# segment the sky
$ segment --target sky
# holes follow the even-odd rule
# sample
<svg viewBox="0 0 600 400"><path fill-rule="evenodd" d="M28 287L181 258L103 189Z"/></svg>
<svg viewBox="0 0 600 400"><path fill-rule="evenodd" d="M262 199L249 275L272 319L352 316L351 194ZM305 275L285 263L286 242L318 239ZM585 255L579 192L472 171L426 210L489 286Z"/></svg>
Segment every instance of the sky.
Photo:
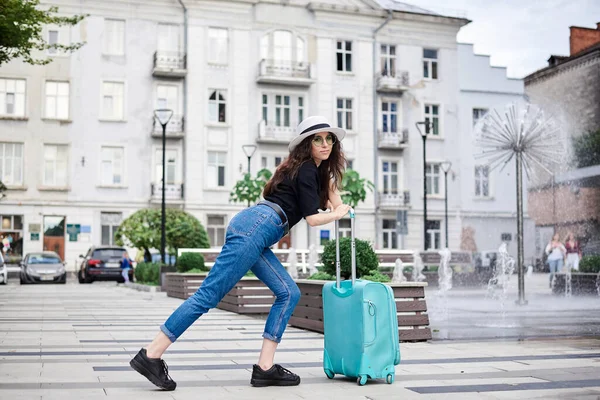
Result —
<svg viewBox="0 0 600 400"><path fill-rule="evenodd" d="M507 67L507 75L512 78L521 78L545 66L550 55L569 55L569 26L596 28L596 23L600 22L600 0L422 0L403 0L403 2L411 4L437 12L453 15L464 13L471 22L460 30L456 40L461 43L472 43L476 54L490 55L492 66Z"/></svg>

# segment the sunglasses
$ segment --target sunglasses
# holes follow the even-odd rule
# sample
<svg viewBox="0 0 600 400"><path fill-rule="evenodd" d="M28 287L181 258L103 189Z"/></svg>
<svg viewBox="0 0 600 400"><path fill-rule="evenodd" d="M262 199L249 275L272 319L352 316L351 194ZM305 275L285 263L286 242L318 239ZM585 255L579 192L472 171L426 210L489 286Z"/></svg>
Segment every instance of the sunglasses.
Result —
<svg viewBox="0 0 600 400"><path fill-rule="evenodd" d="M324 138L321 136L315 136L312 141L313 144L317 146L322 146L325 141L328 145L333 145L335 142L335 136L331 134L329 134Z"/></svg>

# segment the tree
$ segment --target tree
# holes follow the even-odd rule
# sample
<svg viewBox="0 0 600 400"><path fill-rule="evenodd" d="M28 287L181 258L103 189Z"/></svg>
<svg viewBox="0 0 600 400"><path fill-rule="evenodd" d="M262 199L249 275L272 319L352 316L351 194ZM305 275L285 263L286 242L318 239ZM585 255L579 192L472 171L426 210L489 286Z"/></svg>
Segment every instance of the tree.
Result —
<svg viewBox="0 0 600 400"><path fill-rule="evenodd" d="M595 165L600 165L600 129L589 132L580 136L572 138L573 150L574 156L573 163L578 168L582 168Z"/></svg>
<svg viewBox="0 0 600 400"><path fill-rule="evenodd" d="M355 209L360 201L365 201L367 193L366 188L373 192L374 186L372 182L366 179L360 177L359 173L349 168L345 173L342 180L342 191L341 195L343 203L349 205Z"/></svg>
<svg viewBox="0 0 600 400"><path fill-rule="evenodd" d="M123 221L116 232L116 241L118 245L128 245L135 248L143 249L147 255L151 249L160 249L161 243L161 209L140 209ZM167 251L172 254L176 254L179 248L209 248L210 244L206 230L196 218L187 212L176 209L166 209L166 215L165 234Z"/></svg>
<svg viewBox="0 0 600 400"><path fill-rule="evenodd" d="M267 169L261 169L257 174L256 180L251 178L250 174L246 173L243 179L238 181L230 194L230 201L237 202L247 202L248 206L252 203L256 202L259 199L266 184L273 174Z"/></svg>
<svg viewBox="0 0 600 400"><path fill-rule="evenodd" d="M54 49L66 52L72 52L77 50L85 44L84 42L67 45L55 44L48 44L43 37L43 30L45 25L66 26L74 26L87 16L79 15L68 17L56 15L58 8L54 6L46 9L38 9L40 0L1 0L0 5L0 65L20 56L24 62L33 65L44 65L51 62L52 58L36 59L32 53L37 50L42 51Z"/></svg>

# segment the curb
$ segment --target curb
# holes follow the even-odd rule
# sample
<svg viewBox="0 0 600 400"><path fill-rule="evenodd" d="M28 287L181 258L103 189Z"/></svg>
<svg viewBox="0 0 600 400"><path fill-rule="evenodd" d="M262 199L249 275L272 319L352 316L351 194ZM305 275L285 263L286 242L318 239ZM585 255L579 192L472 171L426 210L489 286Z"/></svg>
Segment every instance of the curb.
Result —
<svg viewBox="0 0 600 400"><path fill-rule="evenodd" d="M151 286L142 284L134 283L129 283L127 284L118 284L121 286L139 291L149 292L153 293L157 292L161 292L161 288L158 286Z"/></svg>

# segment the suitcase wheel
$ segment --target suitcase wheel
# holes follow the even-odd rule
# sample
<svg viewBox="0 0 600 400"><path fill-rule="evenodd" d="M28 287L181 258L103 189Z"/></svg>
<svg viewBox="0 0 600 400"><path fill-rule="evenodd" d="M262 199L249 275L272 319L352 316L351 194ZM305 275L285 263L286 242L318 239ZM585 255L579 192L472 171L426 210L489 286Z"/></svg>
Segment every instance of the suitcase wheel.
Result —
<svg viewBox="0 0 600 400"><path fill-rule="evenodd" d="M366 384L368 379L366 375L362 375L357 378L357 384L360 386L362 386Z"/></svg>
<svg viewBox="0 0 600 400"><path fill-rule="evenodd" d="M386 377L386 381L388 384L392 384L394 381L394 375L392 374L388 374Z"/></svg>
<svg viewBox="0 0 600 400"><path fill-rule="evenodd" d="M335 375L331 370L327 369L324 370L324 371L326 375L329 379L333 379Z"/></svg>

